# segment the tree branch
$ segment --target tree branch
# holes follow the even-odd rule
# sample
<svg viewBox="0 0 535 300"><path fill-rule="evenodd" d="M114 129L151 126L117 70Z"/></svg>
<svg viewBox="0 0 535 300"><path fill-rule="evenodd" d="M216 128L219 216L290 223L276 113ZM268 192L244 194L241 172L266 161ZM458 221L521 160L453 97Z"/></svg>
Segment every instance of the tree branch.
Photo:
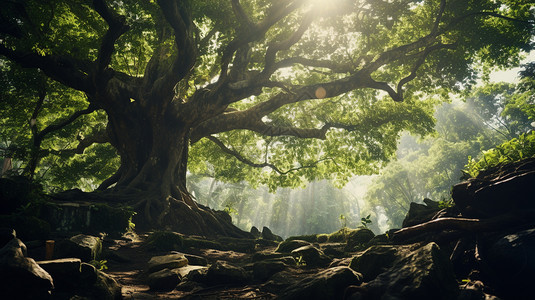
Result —
<svg viewBox="0 0 535 300"><path fill-rule="evenodd" d="M159 0L158 3L165 19L173 30L175 43L178 53L164 75L157 79L152 90L156 92L172 96L174 92L173 87L191 71L195 63L196 57L196 43L193 35L195 28L191 14L191 10L188 6L189 4L185 1L163 0Z"/></svg>
<svg viewBox="0 0 535 300"><path fill-rule="evenodd" d="M105 143L110 142L110 140L106 130L100 130L92 135L83 139L79 139L79 143L76 148L75 151L76 154L82 154L86 148L96 143L102 144Z"/></svg>
<svg viewBox="0 0 535 300"><path fill-rule="evenodd" d="M74 58L65 56L51 55L42 56L31 52L24 52L10 49L1 44L0 45L0 54L16 62L23 67L28 68L39 68L48 76L57 81L67 86L80 91L91 92L92 88L87 74L89 71L89 63L74 59Z"/></svg>
<svg viewBox="0 0 535 300"><path fill-rule="evenodd" d="M100 74L107 68L111 61L111 58L115 48L114 44L120 36L129 30L129 26L126 23L126 18L117 14L111 9L109 7L104 0L93 0L93 6L96 12L105 20L108 25L108 29L102 40L98 54L97 61L97 73Z"/></svg>
<svg viewBox="0 0 535 300"><path fill-rule="evenodd" d="M319 163L326 160L329 160L330 158L321 159L309 165L291 168L285 171L280 170L277 166L267 162L261 163L256 163L244 157L236 151L229 148L222 142L214 136L207 136L206 138L213 142L219 147L220 147L222 151L234 157L243 163L252 167L257 168L263 168L267 167L273 170L281 175L285 175L289 173L303 169L316 167L315 166Z"/></svg>

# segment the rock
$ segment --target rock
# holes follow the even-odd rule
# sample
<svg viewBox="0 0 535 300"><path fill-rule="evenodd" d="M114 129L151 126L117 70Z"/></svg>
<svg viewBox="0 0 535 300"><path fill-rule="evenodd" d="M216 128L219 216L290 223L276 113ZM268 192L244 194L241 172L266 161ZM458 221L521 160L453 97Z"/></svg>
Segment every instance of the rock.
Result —
<svg viewBox="0 0 535 300"><path fill-rule="evenodd" d="M31 258L25 257L25 245L17 238L12 238L4 247L0 249L0 290L6 299L48 299L54 286L52 277Z"/></svg>
<svg viewBox="0 0 535 300"><path fill-rule="evenodd" d="M301 240L306 241L312 243L318 242L318 235L314 234L312 235L308 235L292 236L286 239L287 240ZM325 236L327 237L328 240L328 236L326 235L322 235ZM326 238L325 241L323 242L326 242Z"/></svg>
<svg viewBox="0 0 535 300"><path fill-rule="evenodd" d="M253 265L253 279L258 281L263 282L269 279L273 275L283 270L289 266L295 266L297 261L292 257L286 257L282 258L272 259L255 262Z"/></svg>
<svg viewBox="0 0 535 300"><path fill-rule="evenodd" d="M16 232L14 229L6 227L2 227L1 229L0 227L0 248L4 247L8 242L15 238L16 238Z"/></svg>
<svg viewBox="0 0 535 300"><path fill-rule="evenodd" d="M257 227L253 226L252 225L250 232L256 239L260 238L262 234L261 233L258 229Z"/></svg>
<svg viewBox="0 0 535 300"><path fill-rule="evenodd" d="M372 238L367 244L367 246L380 245L387 244L389 241L389 235L385 234L381 234Z"/></svg>
<svg viewBox="0 0 535 300"><path fill-rule="evenodd" d="M347 245L344 243L322 243L324 244L320 244L320 250L326 255L330 257L335 257L340 258L345 256L345 249Z"/></svg>
<svg viewBox="0 0 535 300"><path fill-rule="evenodd" d="M208 262L205 257L189 254L183 253L175 251L171 251L171 254L175 254L182 255L188 260L188 264L193 265L205 266L209 263Z"/></svg>
<svg viewBox="0 0 535 300"><path fill-rule="evenodd" d="M309 276L286 288L278 299L342 299L344 295L345 288L351 285L358 285L361 281L361 275L347 267L334 267Z"/></svg>
<svg viewBox="0 0 535 300"><path fill-rule="evenodd" d="M438 204L439 203L426 198L423 200L425 204L421 204L413 202L410 203L409 210L402 224L403 228L412 226L426 222L432 220L433 218L441 209Z"/></svg>
<svg viewBox="0 0 535 300"><path fill-rule="evenodd" d="M281 241L283 240L280 236L273 234L269 228L264 226L262 232L262 238L267 240L276 241Z"/></svg>
<svg viewBox="0 0 535 300"><path fill-rule="evenodd" d="M265 260L270 259L274 259L283 257L287 256L289 252L285 253L276 253L269 251L260 251L253 254L252 259L253 262Z"/></svg>
<svg viewBox="0 0 535 300"><path fill-rule="evenodd" d="M325 255L322 251L312 245L307 245L296 249L291 252L293 256L301 257L304 261L308 267L326 267L331 263L331 259Z"/></svg>
<svg viewBox="0 0 535 300"><path fill-rule="evenodd" d="M359 250L365 247L365 246L375 235L370 229L366 228L357 228L357 229L349 231L349 232L346 237L347 245L345 250L349 252Z"/></svg>
<svg viewBox="0 0 535 300"><path fill-rule="evenodd" d="M183 248L184 241L182 235L175 232L167 231L155 231L146 239L145 245L150 249L154 249L164 251L178 250Z"/></svg>
<svg viewBox="0 0 535 300"><path fill-rule="evenodd" d="M121 288L117 281L107 274L101 271L97 270L97 279L95 283L87 288L85 292L81 295L85 295L91 299L114 300L122 299Z"/></svg>
<svg viewBox="0 0 535 300"><path fill-rule="evenodd" d="M230 250L245 253L249 253L254 252L256 243L255 239L238 238L228 237L220 237L219 236L218 241L222 246L222 250Z"/></svg>
<svg viewBox="0 0 535 300"><path fill-rule="evenodd" d="M502 237L489 249L487 262L495 272L495 287L498 293L505 298L516 299L529 299L527 295L531 294L531 285L535 280L535 229L530 229L524 231Z"/></svg>
<svg viewBox="0 0 535 300"><path fill-rule="evenodd" d="M171 269L179 268L187 265L188 261L184 255L180 254L168 254L170 255L156 256L151 258L148 263L148 272L153 273L161 270L166 268Z"/></svg>
<svg viewBox="0 0 535 300"><path fill-rule="evenodd" d="M179 274L178 269L171 269L165 268L150 274L147 279L147 283L151 290L162 291L170 291L174 289L180 282L181 278Z"/></svg>
<svg viewBox="0 0 535 300"><path fill-rule="evenodd" d="M455 185L452 190L452 197L456 205L465 217L474 218L479 218L490 217L500 215L517 210L522 211L535 209L535 201L533 201L533 195L535 195L535 171L535 158L531 158L516 163L508 164L502 166L485 172L481 172L476 178L472 178L467 181Z"/></svg>
<svg viewBox="0 0 535 300"><path fill-rule="evenodd" d="M80 258L84 262L90 262L94 260L99 260L102 250L102 243L100 238L88 235L81 234L74 236L67 240L62 240L56 243L55 253L57 258Z"/></svg>
<svg viewBox="0 0 535 300"><path fill-rule="evenodd" d="M440 249L437 244L433 242L419 248L418 245L406 246L391 246L393 250L383 246L375 246L377 251L382 250L383 256L392 260L392 254L394 250L396 251L395 258L390 268L378 275L372 280L357 287L355 293L351 296L355 299L395 299L455 299L458 293L458 287L451 263L447 257ZM373 277L373 270L368 268L367 273L367 277ZM383 270L388 267L388 264L384 264Z"/></svg>
<svg viewBox="0 0 535 300"><path fill-rule="evenodd" d="M297 273L290 270L286 269L271 276L267 282L262 285L262 290L276 294L280 294L284 290L290 286L294 285L298 282L304 278Z"/></svg>
<svg viewBox="0 0 535 300"><path fill-rule="evenodd" d="M391 268L398 257L398 248L395 246L385 246L373 246L367 249L362 253L354 257L350 263L349 267L357 272L361 273L363 277L363 281L367 282L373 280L380 274Z"/></svg>
<svg viewBox="0 0 535 300"><path fill-rule="evenodd" d="M55 285L55 289L52 294L55 299L100 299L109 300L121 298L121 286L111 277L103 272L97 270L94 266L87 263L83 263L79 258L65 258L61 259L42 261L38 262L44 269L48 271L54 280Z"/></svg>
<svg viewBox="0 0 535 300"><path fill-rule="evenodd" d="M193 282L203 283L207 282L207 278L208 268L197 268L199 269L190 270L185 278L189 281L195 281Z"/></svg>
<svg viewBox="0 0 535 300"><path fill-rule="evenodd" d="M294 250L301 247L311 245L311 243L303 240L286 240L282 242L281 242L275 251L281 253L289 253Z"/></svg>
<svg viewBox="0 0 535 300"><path fill-rule="evenodd" d="M78 279L81 274L81 260L78 258L64 258L55 260L39 261L37 262L41 267L51 275L54 280L55 285L57 289L66 289L69 287L76 286L78 283ZM93 280L91 283L95 282Z"/></svg>
<svg viewBox="0 0 535 300"><path fill-rule="evenodd" d="M195 265L189 265L176 269L175 268L180 276L180 278L183 278L188 276L190 272L200 270L208 269L208 267Z"/></svg>
<svg viewBox="0 0 535 300"><path fill-rule="evenodd" d="M206 275L206 283L211 286L221 284L244 284L249 281L249 277L243 268L232 265L223 261L217 261L208 268Z"/></svg>

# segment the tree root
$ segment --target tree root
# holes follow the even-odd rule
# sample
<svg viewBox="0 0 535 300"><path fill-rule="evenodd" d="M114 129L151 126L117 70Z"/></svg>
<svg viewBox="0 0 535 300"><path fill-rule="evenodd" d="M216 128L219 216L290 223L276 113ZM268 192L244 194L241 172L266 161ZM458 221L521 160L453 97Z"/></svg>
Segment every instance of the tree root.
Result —
<svg viewBox="0 0 535 300"><path fill-rule="evenodd" d="M482 232L499 230L507 227L534 223L533 218L535 215L535 211L526 211L522 212L516 211L503 215L486 219L475 219L448 217L433 220L420 224L398 230L393 235L393 241L400 241L411 238L430 231L436 231L455 230L471 232Z"/></svg>

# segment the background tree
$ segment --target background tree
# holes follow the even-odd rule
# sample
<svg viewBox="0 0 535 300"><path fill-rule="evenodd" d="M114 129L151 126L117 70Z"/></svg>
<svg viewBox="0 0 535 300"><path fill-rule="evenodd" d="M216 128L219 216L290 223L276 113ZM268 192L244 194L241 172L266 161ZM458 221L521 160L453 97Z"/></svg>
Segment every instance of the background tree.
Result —
<svg viewBox="0 0 535 300"><path fill-rule="evenodd" d="M168 225L184 233L221 234L241 234L223 217L194 201L185 188L189 157L190 171L202 173L211 168L218 176L238 181L246 178L271 186L296 186L315 178L332 178L341 183L353 175L375 172L395 151L397 138L404 129L420 135L432 131L433 94L443 94L471 83L476 78L477 64L506 66L517 62L519 50L529 50L533 26L532 8L528 1L376 1L262 1L177 1L27 1L3 0L0 16L0 56L25 68L37 69L50 79L62 84L75 94L82 93L90 108L103 111L107 116L106 139L120 155L120 165L116 172L99 186L101 196L133 205L138 212L137 221L140 227ZM84 134L81 143L94 140ZM247 167L238 166L237 160Z"/></svg>
<svg viewBox="0 0 535 300"><path fill-rule="evenodd" d="M520 85L505 83L489 83L473 89L464 102L446 103L438 108L435 114L436 120L436 135L422 140L406 135L401 139L396 160L389 163L373 181L365 198L369 207L379 206L384 208L390 228L399 228L407 212L411 202L421 202L426 197L438 201L446 201L450 199L451 187L459 182L468 157L479 157L488 149L532 130L530 109L534 108L534 103L530 103L531 92L522 90Z"/></svg>

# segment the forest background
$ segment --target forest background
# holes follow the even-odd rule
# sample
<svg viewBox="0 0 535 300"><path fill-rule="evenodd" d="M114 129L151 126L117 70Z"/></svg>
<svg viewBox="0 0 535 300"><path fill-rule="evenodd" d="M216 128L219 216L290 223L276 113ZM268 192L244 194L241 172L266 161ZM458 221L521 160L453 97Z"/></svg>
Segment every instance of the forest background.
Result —
<svg viewBox="0 0 535 300"><path fill-rule="evenodd" d="M322 105L325 110L317 115L319 121L328 117L330 105L348 102L351 97L357 98L364 111L371 116L378 109L388 117L396 119L398 112L406 112L411 122L406 124L402 113L389 137L377 129L362 130L370 141L363 146L362 166L358 159L346 159L354 164L331 173L326 163L319 170L302 163L294 173L267 175L236 163L236 159L224 153L208 140L200 140L189 152L187 188L199 203L228 212L237 226L247 231L253 226L260 227L266 226L282 236L332 232L342 227L368 226L377 233L400 226L411 202L420 202L427 197L448 206L450 188L463 177L462 168L467 170L494 147L512 140L530 140L533 135L533 66L527 58L519 81L512 83L489 82L492 65L485 64L469 67L475 69L482 68L478 86L468 80L461 82L467 86L445 86L443 90L433 90L437 99L427 98L423 101L404 102L395 107L389 102L375 100L385 98L385 92L356 91L349 97L343 97L315 106L303 103L302 111L293 107L287 112L304 114ZM106 112L87 105L89 99L82 93L45 78L39 72L24 69L9 59L1 59L1 75L0 162L6 166L3 175L30 175L50 193L76 188L92 192L118 169L121 161L112 146L99 140L107 124ZM232 133L219 135L220 139L253 156L260 152L259 147L276 145L278 141L288 142L286 146L274 150L273 161L292 170L291 159L307 151L308 141L295 141L286 137L258 142L251 134ZM149 58L150 39L126 37L127 44L119 40L111 65L134 74L141 74ZM511 49L497 47L500 56L495 59L504 66L520 66L517 55L519 45L511 45ZM325 74L296 67L295 77L308 84ZM68 24L73 20L59 19L58 24L48 24L50 37L55 38L56 31L71 33L62 23ZM333 138L322 151L330 151L339 155L357 156L361 153L343 153L337 150L337 138ZM87 50L91 57L91 46L81 43L66 50L73 56ZM197 68L195 77L210 82L212 70ZM45 57L47 49L62 46L44 44L42 48L36 46L30 49ZM141 21L131 31L132 35L144 32L146 24ZM403 133L398 140L397 132L399 125L420 135ZM270 121L284 125L282 115L270 114ZM376 76L399 77L395 65L390 71ZM484 25L496 29L509 23L502 21ZM390 17L386 14L384 32L391 30ZM492 55L482 50L479 58L492 60ZM319 37L327 32L312 27L311 31ZM342 117L352 119L352 112L340 111ZM348 177L351 172L377 175ZM474 76L462 73L458 76L475 80ZM76 17L77 11L71 6L67 11ZM210 48L204 59L213 59ZM294 80L283 74L276 74L282 79ZM404 24L393 28L405 32ZM16 61L18 56L3 48ZM192 93L201 91L178 86ZM22 43L15 46L24 49L29 45ZM437 11L438 2L428 8ZM276 154L290 157L277 160ZM279 31L274 30L273 39L278 38ZM386 12L376 7L379 16ZM394 156L389 157L397 145L398 149ZM411 96L418 100L419 94L414 92ZM421 15L425 16L426 11L422 5ZM139 56L131 50L139 48ZM407 31L407 38L416 33ZM425 81L419 88L426 90ZM475 41L483 44L495 41ZM297 120L308 126L307 120ZM428 130L434 121L434 131ZM328 179L308 181L320 177ZM91 40L90 31L85 38ZM436 18L424 18L429 22ZM305 39L302 46L308 46Z"/></svg>

